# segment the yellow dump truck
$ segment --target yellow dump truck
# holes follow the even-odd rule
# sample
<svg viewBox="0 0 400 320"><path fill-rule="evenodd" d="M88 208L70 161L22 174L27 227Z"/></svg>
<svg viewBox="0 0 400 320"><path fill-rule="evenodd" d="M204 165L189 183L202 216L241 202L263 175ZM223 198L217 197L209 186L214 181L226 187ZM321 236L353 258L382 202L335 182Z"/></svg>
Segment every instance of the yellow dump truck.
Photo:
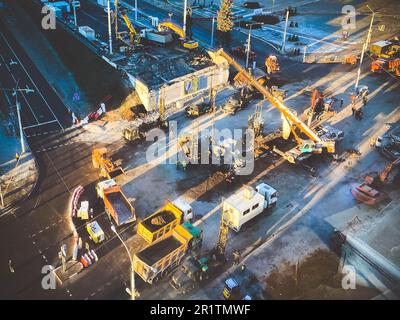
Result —
<svg viewBox="0 0 400 320"><path fill-rule="evenodd" d="M193 217L192 209L190 205L182 201L177 200L173 202L169 202L163 207L156 212L140 222L138 225L137 233L141 236L150 244L156 241L166 235L172 232L173 229L179 225L184 221L190 221Z"/></svg>
<svg viewBox="0 0 400 320"><path fill-rule="evenodd" d="M182 225L178 225L172 232L172 233L138 252L134 256L134 270L144 281L150 284L159 280L163 276L171 272L174 268L178 266L186 254L200 248L202 241L202 232L188 222L184 222Z"/></svg>

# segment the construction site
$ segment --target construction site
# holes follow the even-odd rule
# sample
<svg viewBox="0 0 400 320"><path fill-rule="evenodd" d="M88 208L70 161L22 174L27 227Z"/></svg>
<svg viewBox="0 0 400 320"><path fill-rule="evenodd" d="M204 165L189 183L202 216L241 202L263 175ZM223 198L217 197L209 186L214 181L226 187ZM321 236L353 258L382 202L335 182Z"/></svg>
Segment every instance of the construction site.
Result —
<svg viewBox="0 0 400 320"><path fill-rule="evenodd" d="M400 299L400 123L400 18L398 1L325 1L195 1L73 0L59 1L27 0L22 3L0 0L0 59L1 143L4 149L0 165L0 257L1 299L102 300L394 300ZM47 269L51 280L44 286Z"/></svg>

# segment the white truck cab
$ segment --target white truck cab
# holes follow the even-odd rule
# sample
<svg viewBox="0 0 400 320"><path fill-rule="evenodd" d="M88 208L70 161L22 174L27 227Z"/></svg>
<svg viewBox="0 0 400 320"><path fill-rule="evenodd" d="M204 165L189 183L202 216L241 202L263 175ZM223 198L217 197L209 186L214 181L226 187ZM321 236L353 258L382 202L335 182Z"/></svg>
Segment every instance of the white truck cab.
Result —
<svg viewBox="0 0 400 320"><path fill-rule="evenodd" d="M246 186L225 200L222 206L222 210L229 213L230 226L234 231L239 232L243 224L244 224L265 211L267 209L274 207L276 204L278 195L277 190L265 183L260 183L255 189Z"/></svg>
<svg viewBox="0 0 400 320"><path fill-rule="evenodd" d="M256 191L262 195L265 199L264 208L271 208L275 206L277 202L278 194L277 190L265 183L261 183L255 187Z"/></svg>
<svg viewBox="0 0 400 320"><path fill-rule="evenodd" d="M183 212L183 221L192 221L193 217L193 210L191 206L186 202L182 200L178 199L177 199L172 202L177 208Z"/></svg>

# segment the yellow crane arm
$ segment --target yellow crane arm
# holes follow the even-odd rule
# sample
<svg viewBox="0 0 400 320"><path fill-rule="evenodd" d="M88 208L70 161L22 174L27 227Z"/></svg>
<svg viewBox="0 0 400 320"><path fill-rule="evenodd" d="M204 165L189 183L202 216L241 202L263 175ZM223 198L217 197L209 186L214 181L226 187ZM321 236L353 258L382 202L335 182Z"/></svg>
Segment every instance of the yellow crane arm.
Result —
<svg viewBox="0 0 400 320"><path fill-rule="evenodd" d="M159 23L158 28L159 31L163 31L165 29L170 29L174 31L176 33L182 38L184 39L185 37L185 33L184 35L183 29L174 23L169 21L167 21Z"/></svg>
<svg viewBox="0 0 400 320"><path fill-rule="evenodd" d="M315 142L322 142L319 136L310 128L304 123L293 113L280 101L276 98L262 85L255 79L238 63L229 55L222 49L222 48L215 52L208 51L211 57L215 62L217 56L222 57L240 73L241 80L245 80L249 84L250 84L256 89L275 107L285 116L287 120L298 127L300 131L307 135L309 138Z"/></svg>

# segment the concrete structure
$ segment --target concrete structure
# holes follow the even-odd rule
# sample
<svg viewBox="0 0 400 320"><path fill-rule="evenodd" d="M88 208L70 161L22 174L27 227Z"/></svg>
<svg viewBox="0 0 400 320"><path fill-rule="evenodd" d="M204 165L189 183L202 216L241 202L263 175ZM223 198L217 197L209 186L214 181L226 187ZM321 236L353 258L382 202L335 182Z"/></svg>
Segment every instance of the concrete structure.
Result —
<svg viewBox="0 0 400 320"><path fill-rule="evenodd" d="M157 111L162 99L166 108L179 108L183 106L184 102L194 98L199 95L206 92L212 87L217 89L225 86L228 82L229 72L227 64L214 64L205 51L197 50L195 52L170 48L152 48L151 51L141 51L123 59L119 58L117 62L113 62L104 57L113 66L124 71L127 75L147 111Z"/></svg>

